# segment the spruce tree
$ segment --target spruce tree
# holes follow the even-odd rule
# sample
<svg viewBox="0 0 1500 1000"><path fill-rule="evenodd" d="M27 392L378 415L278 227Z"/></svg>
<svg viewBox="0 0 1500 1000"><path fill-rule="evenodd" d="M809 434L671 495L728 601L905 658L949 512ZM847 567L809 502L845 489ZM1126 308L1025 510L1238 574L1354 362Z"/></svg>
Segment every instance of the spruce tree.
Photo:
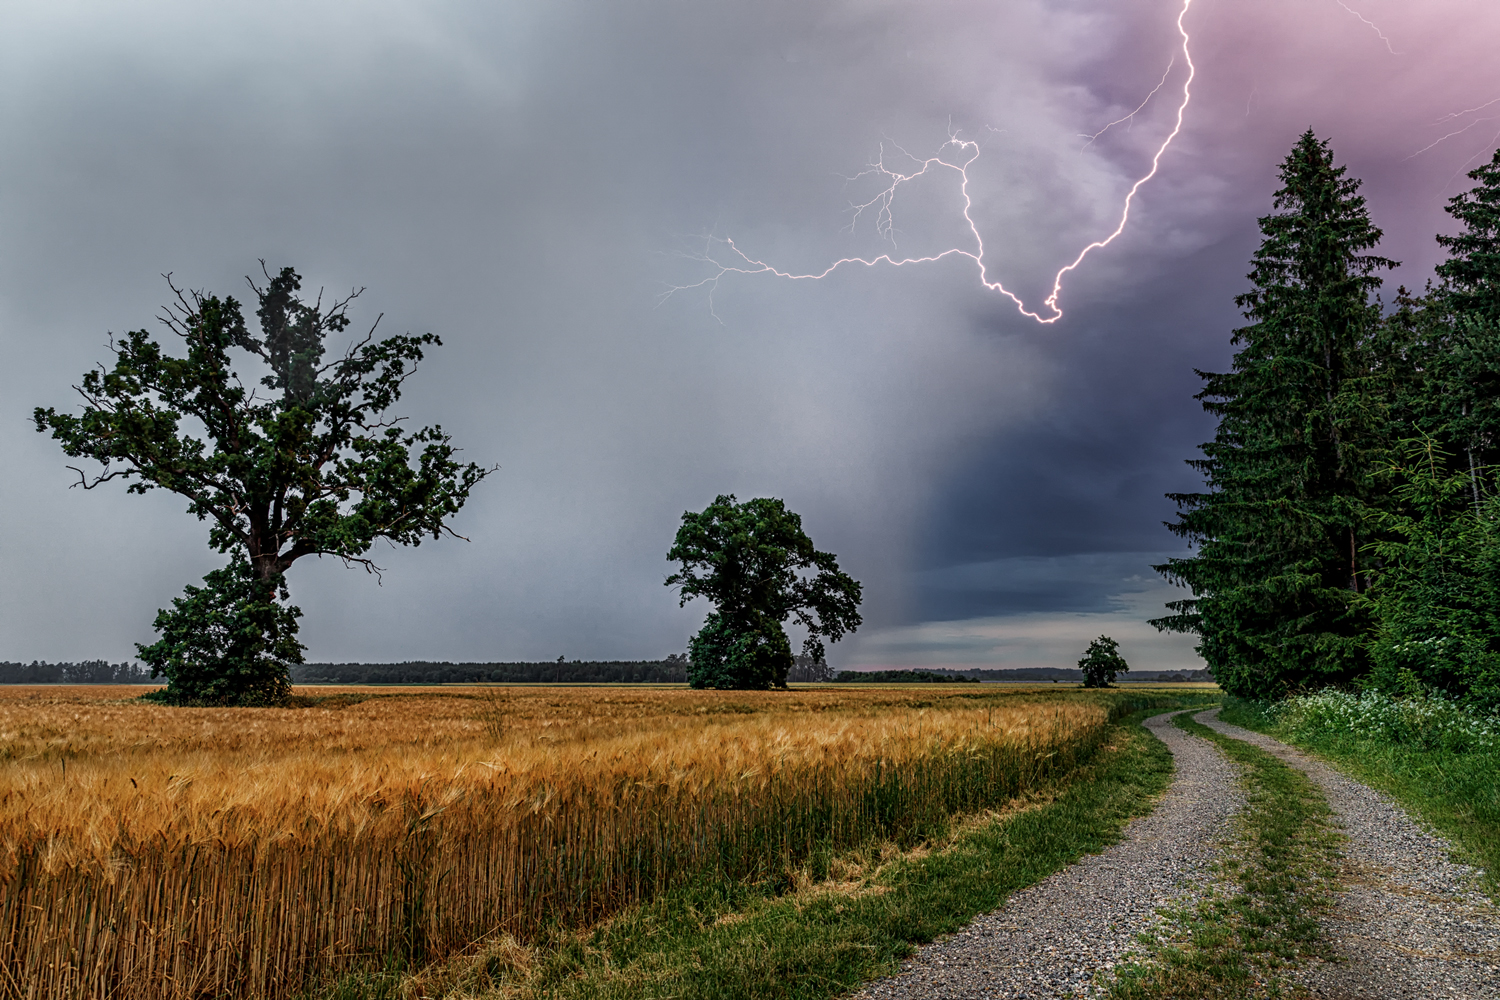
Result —
<svg viewBox="0 0 1500 1000"><path fill-rule="evenodd" d="M1370 355L1371 340L1380 323L1380 306L1371 298L1382 281L1375 273L1396 263L1367 253L1383 235L1370 221L1357 181L1335 164L1328 143L1307 131L1281 165L1273 214L1258 220L1264 240L1252 259L1251 290L1235 299L1250 324L1235 331L1231 342L1239 347L1229 373L1198 373L1207 383L1197 398L1220 422L1215 436L1189 464L1203 474L1208 492L1169 495L1179 506L1179 520L1167 527L1196 546L1196 554L1157 567L1168 579L1191 588L1194 598L1167 605L1175 613L1153 622L1159 629L1197 633L1200 651L1227 692L1268 698L1299 687L1346 680L1363 670L1364 613L1354 598L1370 585L1370 568L1360 554L1369 532L1362 513L1377 491L1371 474L1383 459L1386 439L1382 401Z"/></svg>
<svg viewBox="0 0 1500 1000"><path fill-rule="evenodd" d="M1495 466L1500 457L1500 155L1470 174L1477 186L1451 199L1446 210L1462 225L1458 235L1437 237L1451 256L1437 268L1440 283L1419 297L1401 291L1378 344L1383 368L1392 386L1392 434L1405 440L1403 461L1390 463L1385 481L1390 490L1368 517L1383 533L1369 548L1381 568L1367 603L1374 626L1366 643L1372 667L1369 683L1395 693L1432 690L1492 712L1500 705L1500 502L1495 490Z"/></svg>
<svg viewBox="0 0 1500 1000"><path fill-rule="evenodd" d="M1391 468L1392 489L1388 509L1371 511L1383 534L1369 547L1382 566L1372 591L1361 601L1370 605L1375 623L1367 642L1371 666L1369 684L1398 695L1433 691L1491 713L1500 710L1500 498L1487 493L1477 506L1472 502L1470 472L1460 466L1457 471L1431 438L1407 444L1403 459Z"/></svg>
<svg viewBox="0 0 1500 1000"><path fill-rule="evenodd" d="M1500 459L1500 149L1490 162L1468 174L1477 186L1451 199L1445 210L1463 225L1460 234L1436 237L1449 254L1449 258L1435 269L1442 280L1431 309L1440 310L1449 333L1433 368L1439 390L1430 397L1441 427L1432 429L1458 453L1469 475L1471 502L1478 508L1484 488L1485 469Z"/></svg>

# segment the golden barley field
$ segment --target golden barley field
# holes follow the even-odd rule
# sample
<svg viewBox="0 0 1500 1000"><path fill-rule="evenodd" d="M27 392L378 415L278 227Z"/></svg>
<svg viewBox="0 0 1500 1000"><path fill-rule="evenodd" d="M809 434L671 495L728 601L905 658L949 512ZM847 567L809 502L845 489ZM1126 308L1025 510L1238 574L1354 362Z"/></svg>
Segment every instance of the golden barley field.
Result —
<svg viewBox="0 0 1500 1000"><path fill-rule="evenodd" d="M545 928L586 926L685 878L704 873L746 879L780 878L813 853L880 838L913 844L958 815L1004 804L1089 757L1104 736L1104 704L1039 689L839 688L776 692L704 692L681 689L573 688L308 689L304 707L280 709L180 709L141 703L132 688L30 687L0 692L0 995L22 997L292 997L321 975L393 958L414 962L443 958L502 932L525 941Z"/></svg>

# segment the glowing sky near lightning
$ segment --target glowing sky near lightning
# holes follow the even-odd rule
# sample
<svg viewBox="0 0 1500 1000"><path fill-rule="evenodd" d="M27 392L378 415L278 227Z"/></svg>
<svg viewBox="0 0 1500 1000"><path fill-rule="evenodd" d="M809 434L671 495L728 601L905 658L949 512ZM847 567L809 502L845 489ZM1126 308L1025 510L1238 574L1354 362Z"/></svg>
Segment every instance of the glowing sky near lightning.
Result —
<svg viewBox="0 0 1500 1000"><path fill-rule="evenodd" d="M951 133L936 155L919 160L894 143L895 154L920 165L909 173L889 166L883 143L878 159L855 177L875 176L885 185L872 199L852 207L851 230L867 212L876 216L875 227L880 236L894 244L895 204L900 189L932 173L951 172L956 178L966 232L972 239L972 249L954 247L921 257L901 257L891 252L874 257L844 257L815 273L792 273L750 256L729 237L706 236L704 251L688 258L708 265L712 273L706 278L684 285L673 285L662 295L661 302L679 293L707 288L711 308L713 292L726 277L764 275L789 280L821 280L839 269L853 265L898 267L936 263L952 257L966 257L976 265L981 286L1010 300L1021 314L1046 326L1063 318L1060 301L1064 279L1081 265L1089 255L1110 245L1125 231L1137 193L1160 171L1161 160L1182 130L1197 69L1191 55L1191 37L1184 23L1193 1L1184 0L1174 23L1181 43L1180 57L1184 66L1181 93L1172 126L1156 148L1147 171L1132 184L1124 196L1117 224L1107 235L1086 244L1073 259L1057 270L1040 312L1032 309L999 279L992 278L985 257L985 241L972 214L969 169L981 155L980 144ZM1179 57L1174 53L1161 80L1129 115L1111 122L1088 137L1091 145L1112 126L1135 118L1164 85Z"/></svg>
<svg viewBox="0 0 1500 1000"><path fill-rule="evenodd" d="M722 0L645 0L622 6L572 0L370 0L355 18L332 0L119 4L9 4L0 54L0 463L1 659L127 657L157 609L218 561L172 499L69 490L64 458L26 423L32 405L69 405L69 385L102 356L107 333L152 325L168 270L188 285L235 293L257 257L293 262L330 290L358 283L386 329L438 332L446 344L408 385L411 416L444 424L473 459L502 465L456 526L474 541L383 553L384 586L328 562L296 566L291 583L314 659L646 657L681 649L704 609L675 607L662 557L679 516L721 492L781 496L866 587L867 628L834 650L839 664L1072 662L1077 632L1117 634L1129 654L1181 665L1192 656L1140 626L1164 595L1145 567L1170 549L1163 493L1196 485L1182 461L1211 430L1191 398L1198 369L1224 366L1258 216L1268 211L1276 163L1311 125L1360 178L1402 282L1419 287L1437 259L1443 204L1500 133L1499 5L1456 0L1006 0ZM702 252L746 269L708 232L790 277L735 273L658 303L659 291L714 275ZM838 260L937 258L927 264L827 267Z"/></svg>

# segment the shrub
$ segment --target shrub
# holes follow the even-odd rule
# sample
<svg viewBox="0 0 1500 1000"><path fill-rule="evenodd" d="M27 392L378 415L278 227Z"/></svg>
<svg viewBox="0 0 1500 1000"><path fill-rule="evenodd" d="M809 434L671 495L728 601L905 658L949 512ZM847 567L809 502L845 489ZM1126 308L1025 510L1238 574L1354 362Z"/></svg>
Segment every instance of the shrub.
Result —
<svg viewBox="0 0 1500 1000"><path fill-rule="evenodd" d="M162 637L153 645L136 644L141 658L151 669L151 676L165 675L167 687L150 698L171 704L251 705L283 703L290 694L290 664L302 662L304 647L296 638L301 609L277 603L288 596L283 579L278 576L269 592L245 560L236 559L228 566L205 575L205 587L186 586L184 596L173 600L173 609L160 611L153 625Z"/></svg>
<svg viewBox="0 0 1500 1000"><path fill-rule="evenodd" d="M1376 689L1358 693L1328 690L1314 694L1291 697L1268 708L1275 723L1293 739L1340 735L1458 753L1500 751L1500 718L1480 715L1451 700L1429 694L1398 698Z"/></svg>

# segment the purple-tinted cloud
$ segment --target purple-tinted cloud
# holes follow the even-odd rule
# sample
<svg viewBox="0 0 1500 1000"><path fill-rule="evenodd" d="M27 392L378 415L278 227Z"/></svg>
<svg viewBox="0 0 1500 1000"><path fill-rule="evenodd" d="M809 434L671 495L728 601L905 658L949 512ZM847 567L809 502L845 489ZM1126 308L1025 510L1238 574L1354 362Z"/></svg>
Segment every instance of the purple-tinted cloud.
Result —
<svg viewBox="0 0 1500 1000"><path fill-rule="evenodd" d="M1489 53L1500 9L1456 1L1194 0L1188 19L1198 73L1183 126L1118 239L1068 276L1062 322L1042 328L977 283L969 260L787 284L758 275L720 285L716 324L703 298L656 296L699 272L673 254L707 232L731 233L746 251L800 272L889 245L846 211L871 192L848 178L891 142L926 157L955 129L982 149L970 172L974 219L996 274L1031 303L1045 298L1056 270L1116 224L1123 197L1173 123L1176 61L1156 99L1108 132L1159 83L1177 48L1175 1L697 4L683 0L632 4L262 4L46 5L12 12L0 49L0 330L8 363L0 371L1 496L10 529L0 537L0 658L126 657L159 607L218 561L174 499L70 490L62 456L26 423L32 405L68 405L70 382L104 355L106 332L151 325L170 269L186 284L233 291L258 257L299 264L312 284L359 285L390 328L440 332L447 345L409 385L413 416L442 422L476 460L501 463L458 525L472 540L384 554L385 586L328 562L295 568L291 584L315 659L653 656L681 648L704 609L679 610L661 582L676 517L724 492L782 496L867 587L869 627L834 652L846 662L878 662L894 630L961 616L994 624L1021 615L1117 613L1122 552L1144 564L1171 545L1162 493L1195 485L1180 461L1212 431L1192 401L1193 369L1223 366L1258 215L1268 211L1276 164L1305 127L1327 136L1364 187L1402 281L1419 286L1437 259L1444 199L1464 187L1463 169L1495 147L1500 80ZM903 189L891 235L916 255L966 238L953 184ZM1056 560L1056 574L1012 573L1017 560Z"/></svg>

